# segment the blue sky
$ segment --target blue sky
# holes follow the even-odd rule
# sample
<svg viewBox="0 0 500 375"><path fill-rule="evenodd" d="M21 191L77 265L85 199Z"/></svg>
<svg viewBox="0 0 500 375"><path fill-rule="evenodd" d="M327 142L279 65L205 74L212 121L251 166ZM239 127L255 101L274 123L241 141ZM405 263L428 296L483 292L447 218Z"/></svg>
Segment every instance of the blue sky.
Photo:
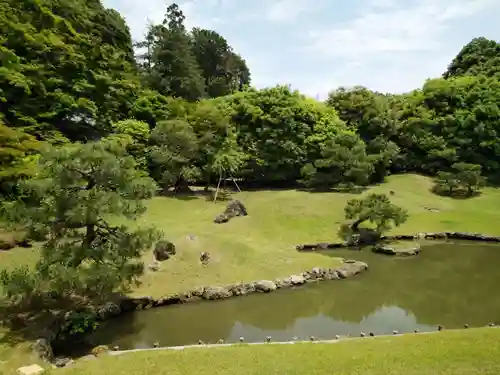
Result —
<svg viewBox="0 0 500 375"><path fill-rule="evenodd" d="M463 45L475 37L482 36L500 41L500 0L249 0L181 0L177 1L187 18L186 27L197 26L214 30L224 36L232 47L245 58L252 74L252 85L260 88L280 84L288 84L308 95L324 99L329 91L340 86L362 85L374 90L386 92L404 92L420 87L426 79L439 76ZM105 6L119 11L126 20L136 41L142 38L148 19L155 23L161 22L169 0L103 0Z"/></svg>

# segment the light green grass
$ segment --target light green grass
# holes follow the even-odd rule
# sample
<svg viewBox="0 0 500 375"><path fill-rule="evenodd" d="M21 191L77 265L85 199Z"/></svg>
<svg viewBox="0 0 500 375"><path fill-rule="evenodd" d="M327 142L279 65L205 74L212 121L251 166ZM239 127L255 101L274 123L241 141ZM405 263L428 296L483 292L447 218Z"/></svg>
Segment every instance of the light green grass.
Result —
<svg viewBox="0 0 500 375"><path fill-rule="evenodd" d="M203 373L223 375L304 374L314 375L325 374L354 375L475 375L500 374L500 329L490 328L457 331L442 332L434 334L411 334L398 337L385 337L350 340L333 344L317 344L305 343L290 345L272 345L240 346L206 349L189 349L181 351L162 351L133 353L115 357L107 356L91 362L77 363L74 368L68 368L60 373L71 375L141 375L145 374L170 375L199 374Z"/></svg>
<svg viewBox="0 0 500 375"><path fill-rule="evenodd" d="M466 200L458 200L434 195L429 190L433 182L427 177L409 174L389 177L386 183L370 188L361 195L342 193L311 193L294 190L268 190L235 194L248 208L249 216L236 218L225 224L213 224L214 217L224 209L225 202L214 204L201 197L189 199L158 197L149 202L149 211L138 221L138 225L153 225L164 231L166 237L177 245L178 254L171 259L162 263L162 269L158 272L148 271L143 278L143 285L134 291L134 295L148 295L156 297L187 290L200 285L217 285L261 279L273 279L288 276L316 266L336 266L339 260L314 253L300 253L295 250L295 245L303 243L330 242L338 240L336 231L343 219L345 205L348 199L364 196L372 192L383 193L395 192L390 197L392 202L409 210L409 220L393 233L409 233L444 230L477 232L500 235L500 228L497 224L500 220L500 189L487 188L481 196ZM36 249L16 249L8 252L0 252L0 267L9 267L19 264L32 264L36 259ZM204 268L198 260L201 251L209 251L213 261ZM145 263L150 264L153 259L152 252L145 254ZM187 235L196 235L196 241L188 240ZM426 207L440 211L433 213Z"/></svg>

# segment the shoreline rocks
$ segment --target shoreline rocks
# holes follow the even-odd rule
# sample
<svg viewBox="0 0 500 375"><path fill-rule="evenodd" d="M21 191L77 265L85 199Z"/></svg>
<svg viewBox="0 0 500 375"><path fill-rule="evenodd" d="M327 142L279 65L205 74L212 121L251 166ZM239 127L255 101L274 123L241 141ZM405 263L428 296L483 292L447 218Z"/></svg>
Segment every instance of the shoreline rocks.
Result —
<svg viewBox="0 0 500 375"><path fill-rule="evenodd" d="M269 293L281 289L297 287L312 282L328 280L339 280L354 276L368 269L368 265L364 262L349 260L344 260L343 264L337 268L324 268L316 267L310 270L281 279L271 280L261 280L245 283L245 282L220 286L214 286L198 287L188 292L171 295L158 299L150 297L134 298L124 298L117 302L109 302L101 308L107 312L98 310L98 316L103 320L107 320L121 315L128 312L152 308L186 303L204 300L213 301L226 299L256 293ZM116 305L111 308L110 304Z"/></svg>
<svg viewBox="0 0 500 375"><path fill-rule="evenodd" d="M429 240L457 240L472 241L496 243L500 243L500 236L491 236L478 233L460 232L423 232L410 235L397 235L383 236L379 239L382 241L400 241ZM357 248L359 247L347 242L341 242L337 243L328 243L306 244L296 246L296 250L300 252L334 249Z"/></svg>

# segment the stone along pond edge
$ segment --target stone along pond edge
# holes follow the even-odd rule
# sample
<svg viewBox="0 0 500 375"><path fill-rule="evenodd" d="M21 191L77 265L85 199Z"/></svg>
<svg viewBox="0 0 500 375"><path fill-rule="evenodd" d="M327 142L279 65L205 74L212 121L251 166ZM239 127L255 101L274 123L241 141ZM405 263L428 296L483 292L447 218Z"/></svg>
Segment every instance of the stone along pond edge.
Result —
<svg viewBox="0 0 500 375"><path fill-rule="evenodd" d="M179 293L156 299L152 297L124 297L117 300L108 302L96 309L96 313L100 321L104 321L121 316L130 312L165 306L175 305L206 300L220 300L257 293L269 293L280 289L295 288L310 283L328 280L339 280L354 276L368 269L368 265L364 262L344 259L342 265L336 268L327 268L315 267L310 270L281 279L234 283L224 286L201 286L185 293ZM54 358L52 344L57 338L58 334L57 330L46 330L46 336L36 340L32 347L33 351L42 359L54 363L58 367L64 367L64 365L60 366L58 362L67 363L59 358Z"/></svg>
<svg viewBox="0 0 500 375"><path fill-rule="evenodd" d="M404 235L383 236L379 239L382 241L404 241L427 240L453 240L472 241L494 243L500 243L500 236L494 236L477 233L461 232L421 232L416 234ZM353 248L358 247L358 245L347 241L334 243L321 243L296 245L296 251L303 252L321 250L326 250L346 248ZM414 249L418 254L419 247ZM369 244L359 246L361 246L365 246Z"/></svg>

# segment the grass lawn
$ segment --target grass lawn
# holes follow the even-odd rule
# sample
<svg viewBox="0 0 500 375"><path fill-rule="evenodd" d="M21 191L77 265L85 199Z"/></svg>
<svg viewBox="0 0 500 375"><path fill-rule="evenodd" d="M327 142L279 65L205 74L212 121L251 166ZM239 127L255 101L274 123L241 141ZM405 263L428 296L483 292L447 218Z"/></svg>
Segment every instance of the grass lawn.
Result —
<svg viewBox="0 0 500 375"><path fill-rule="evenodd" d="M285 277L316 266L325 267L335 267L339 261L334 258L314 253L298 253L294 246L301 243L331 242L338 240L336 232L343 219L345 202L349 199L365 195L371 192L384 193L395 192L390 197L393 202L409 210L409 220L393 233L409 233L446 230L477 232L500 235L500 228L497 224L500 220L500 189L486 188L481 196L466 200L458 200L434 195L429 190L432 184L431 180L425 177L409 174L389 177L386 183L370 188L361 195L342 193L311 193L294 190L273 190L239 193L234 196L245 204L250 215L246 217L236 218L225 224L213 224L214 217L224 210L225 203L212 204L202 197L178 198L157 197L150 202L148 212L138 221L138 225L154 225L165 232L165 237L177 244L177 255L162 264L162 269L158 272L148 271L143 278L143 284L132 293L136 295L159 297L203 285L213 285ZM21 264L34 264L37 256L36 249L18 249L0 252L0 268L7 268ZM199 253L206 250L211 254L212 262L204 268L199 261ZM2 346L0 332L0 367L3 361L10 361L11 351ZM152 252L145 254L146 265L152 262ZM293 351L298 349L274 349L263 349L263 354L275 350ZM326 351L331 349L318 346L317 351ZM188 239L189 235L197 236L195 240Z"/></svg>
<svg viewBox="0 0 500 375"><path fill-rule="evenodd" d="M163 351L134 353L113 357L107 356L91 362L78 363L72 368L68 368L60 372L69 375L103 375L107 374L120 375L144 375L148 374L163 375L177 375L205 373L223 375L303 374L376 375L475 375L500 374L500 329L492 328L475 329L443 332L432 334L410 334L397 337L381 337L346 341L333 344L319 344L303 343L291 345L271 345L240 346L206 349L188 349L180 351Z"/></svg>
<svg viewBox="0 0 500 375"><path fill-rule="evenodd" d="M394 203L409 210L409 219L404 225L395 229L393 233L409 233L445 230L479 232L489 234L500 234L500 228L497 224L500 220L500 189L487 188L481 196L466 200L435 196L429 190L433 182L427 177L409 174L389 176L386 183L371 188L360 195L334 192L328 193L311 193L294 190L268 190L235 194L247 207L250 216L236 218L225 224L213 224L214 217L224 209L225 203L212 204L201 197L182 198L158 197L149 202L149 211L138 221L138 225L153 225L164 231L166 237L177 245L178 254L162 264L162 269L158 272L148 271L143 278L143 285L133 291L135 295L159 297L198 286L223 284L261 279L273 279L287 276L317 266L335 266L339 262L333 258L313 253L300 253L294 250L295 244L338 241L337 230L343 219L343 209L347 200L374 192L383 193L395 192L390 197ZM0 268L36 262L36 249L15 249L0 253ZM206 250L211 254L212 262L204 268L199 261L199 253ZM145 263L150 264L153 259L152 252L145 254ZM195 240L188 239L189 235L197 236Z"/></svg>

